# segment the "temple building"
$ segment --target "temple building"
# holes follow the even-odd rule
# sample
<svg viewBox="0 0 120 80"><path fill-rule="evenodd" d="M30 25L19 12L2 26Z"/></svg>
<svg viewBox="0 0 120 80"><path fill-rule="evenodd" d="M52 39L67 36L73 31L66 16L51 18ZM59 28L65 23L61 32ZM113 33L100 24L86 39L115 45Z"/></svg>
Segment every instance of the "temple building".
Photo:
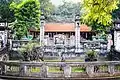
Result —
<svg viewBox="0 0 120 80"><path fill-rule="evenodd" d="M38 38L40 40L41 46L46 46L49 48L47 49L54 47L52 48L56 47L54 48L58 49L58 52L62 53L63 51L64 50L68 48L66 47L73 48L75 49L71 52L78 53L79 53L83 52L81 48L84 46L82 44L81 46L81 41L91 40L93 35L94 36L95 36L95 32L93 32L91 28L86 25L82 24L81 26L80 21L80 16L81 15L77 14L75 16L75 22L73 23L45 23L45 18L43 14L40 18L40 30L37 31L33 29L30 29L29 31L31 35L34 35L34 38Z"/></svg>
<svg viewBox="0 0 120 80"><path fill-rule="evenodd" d="M70 38L71 36L75 36L75 24L73 23L46 23L44 28L45 34L44 32L45 36L49 36L47 37L52 38L56 36L54 35L63 35L67 38ZM92 31L91 28L84 24L83 24L81 25L80 26L80 36L81 40L91 40L93 35L94 37L96 35L95 32ZM34 35L34 39L35 38L39 37L40 33L39 29L37 32L35 29L31 29L29 30L31 35Z"/></svg>

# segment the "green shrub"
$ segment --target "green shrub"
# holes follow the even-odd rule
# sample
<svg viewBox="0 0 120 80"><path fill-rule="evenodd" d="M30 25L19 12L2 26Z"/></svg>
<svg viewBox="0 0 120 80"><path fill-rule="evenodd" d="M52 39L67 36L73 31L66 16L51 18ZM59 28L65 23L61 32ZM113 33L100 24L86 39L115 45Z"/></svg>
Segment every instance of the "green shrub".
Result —
<svg viewBox="0 0 120 80"><path fill-rule="evenodd" d="M28 42L26 45L22 45L21 49L20 47L19 50L19 51L23 53L26 52L30 52L34 49L33 48L41 46L40 45L40 43L38 42L30 42L32 41Z"/></svg>
<svg viewBox="0 0 120 80"><path fill-rule="evenodd" d="M90 51L86 52L87 58L86 59L90 60L88 61L93 61L97 60L97 52L93 50L88 50Z"/></svg>

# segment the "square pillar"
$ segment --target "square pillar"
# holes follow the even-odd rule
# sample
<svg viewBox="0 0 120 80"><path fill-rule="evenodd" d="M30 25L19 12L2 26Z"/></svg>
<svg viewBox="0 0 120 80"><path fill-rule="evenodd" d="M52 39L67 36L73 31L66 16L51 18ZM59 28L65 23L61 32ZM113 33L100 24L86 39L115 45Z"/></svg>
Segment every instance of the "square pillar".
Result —
<svg viewBox="0 0 120 80"><path fill-rule="evenodd" d="M44 33L45 22L45 18L43 14L42 13L40 20L40 44L43 45L44 43L44 35L45 31Z"/></svg>
<svg viewBox="0 0 120 80"><path fill-rule="evenodd" d="M79 53L80 51L80 17L81 16L77 15L75 17L75 49L76 47L75 53Z"/></svg>

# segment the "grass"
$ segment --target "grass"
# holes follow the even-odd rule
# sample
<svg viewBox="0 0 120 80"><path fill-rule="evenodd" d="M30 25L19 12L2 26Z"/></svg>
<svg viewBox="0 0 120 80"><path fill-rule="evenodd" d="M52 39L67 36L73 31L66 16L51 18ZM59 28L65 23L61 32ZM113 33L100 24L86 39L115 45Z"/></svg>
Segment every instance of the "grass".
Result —
<svg viewBox="0 0 120 80"><path fill-rule="evenodd" d="M31 67L29 70L30 72L35 73L40 72L40 70L41 72L40 67Z"/></svg>
<svg viewBox="0 0 120 80"><path fill-rule="evenodd" d="M64 72L60 70L60 67L49 67L48 73L49 72Z"/></svg>
<svg viewBox="0 0 120 80"><path fill-rule="evenodd" d="M115 68L115 70L120 70L120 65L116 65Z"/></svg>
<svg viewBox="0 0 120 80"><path fill-rule="evenodd" d="M85 72L85 68L81 67L72 67L72 72Z"/></svg>
<svg viewBox="0 0 120 80"><path fill-rule="evenodd" d="M108 66L106 65L101 65L100 67L99 65L99 70L104 70L102 71L107 70L108 70Z"/></svg>

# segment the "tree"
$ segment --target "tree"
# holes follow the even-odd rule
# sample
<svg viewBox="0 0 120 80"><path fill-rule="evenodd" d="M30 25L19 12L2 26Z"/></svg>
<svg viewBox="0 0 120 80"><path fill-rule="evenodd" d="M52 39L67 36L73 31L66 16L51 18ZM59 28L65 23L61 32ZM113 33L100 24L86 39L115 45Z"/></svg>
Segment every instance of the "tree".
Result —
<svg viewBox="0 0 120 80"><path fill-rule="evenodd" d="M14 10L15 17L16 21L14 23L13 29L14 29L16 37L18 38L16 39L20 39L24 36L27 36L28 35L28 31L31 27L38 28L39 28L40 18L40 9L39 11L40 7L40 4L38 0L25 0L21 1L21 2L17 4L13 2L10 6L12 10Z"/></svg>
<svg viewBox="0 0 120 80"><path fill-rule="evenodd" d="M68 2L64 2L62 6L61 4L58 8L59 8L59 11L61 14L63 16L67 15L69 18L71 14L72 16L76 14L76 13L80 13L80 9L81 7L80 3L74 3Z"/></svg>
<svg viewBox="0 0 120 80"><path fill-rule="evenodd" d="M113 20L118 19L120 19L120 2L118 5L118 9L115 9L112 14L112 16Z"/></svg>
<svg viewBox="0 0 120 80"><path fill-rule="evenodd" d="M51 0L39 0L39 1L41 5L40 9L44 14L47 19L45 20L50 21L52 19L51 16L51 15L53 12L55 8L56 7L52 4L53 3L49 1Z"/></svg>
<svg viewBox="0 0 120 80"><path fill-rule="evenodd" d="M112 22L112 15L111 14L113 11L114 10L117 8L118 0L84 0L84 2L83 7L85 11L83 15L82 14L83 22L86 23L91 26L93 30L99 30L103 31L107 29L106 28L109 26L111 26Z"/></svg>
<svg viewBox="0 0 120 80"><path fill-rule="evenodd" d="M18 4L23 0L11 0L14 2Z"/></svg>
<svg viewBox="0 0 120 80"><path fill-rule="evenodd" d="M22 47L17 50L20 51L24 57L25 61L29 61L30 59L30 61L37 60L41 59L41 61L44 61L43 57L44 57L43 51L44 52L42 47L39 46L42 45L38 42L30 42L32 41L28 42L26 45L20 46Z"/></svg>
<svg viewBox="0 0 120 80"><path fill-rule="evenodd" d="M11 22L15 20L14 18L14 14L13 13L10 9L9 7L12 1L13 0L0 0L0 20L8 20L6 21Z"/></svg>
<svg viewBox="0 0 120 80"><path fill-rule="evenodd" d="M60 5L56 8L54 12L54 17L55 15L56 20L59 20L63 22L63 21L66 22L64 21L69 22L73 22L74 20L75 14L81 14L81 6L83 6L79 3L75 3L69 2L64 1L62 5Z"/></svg>

